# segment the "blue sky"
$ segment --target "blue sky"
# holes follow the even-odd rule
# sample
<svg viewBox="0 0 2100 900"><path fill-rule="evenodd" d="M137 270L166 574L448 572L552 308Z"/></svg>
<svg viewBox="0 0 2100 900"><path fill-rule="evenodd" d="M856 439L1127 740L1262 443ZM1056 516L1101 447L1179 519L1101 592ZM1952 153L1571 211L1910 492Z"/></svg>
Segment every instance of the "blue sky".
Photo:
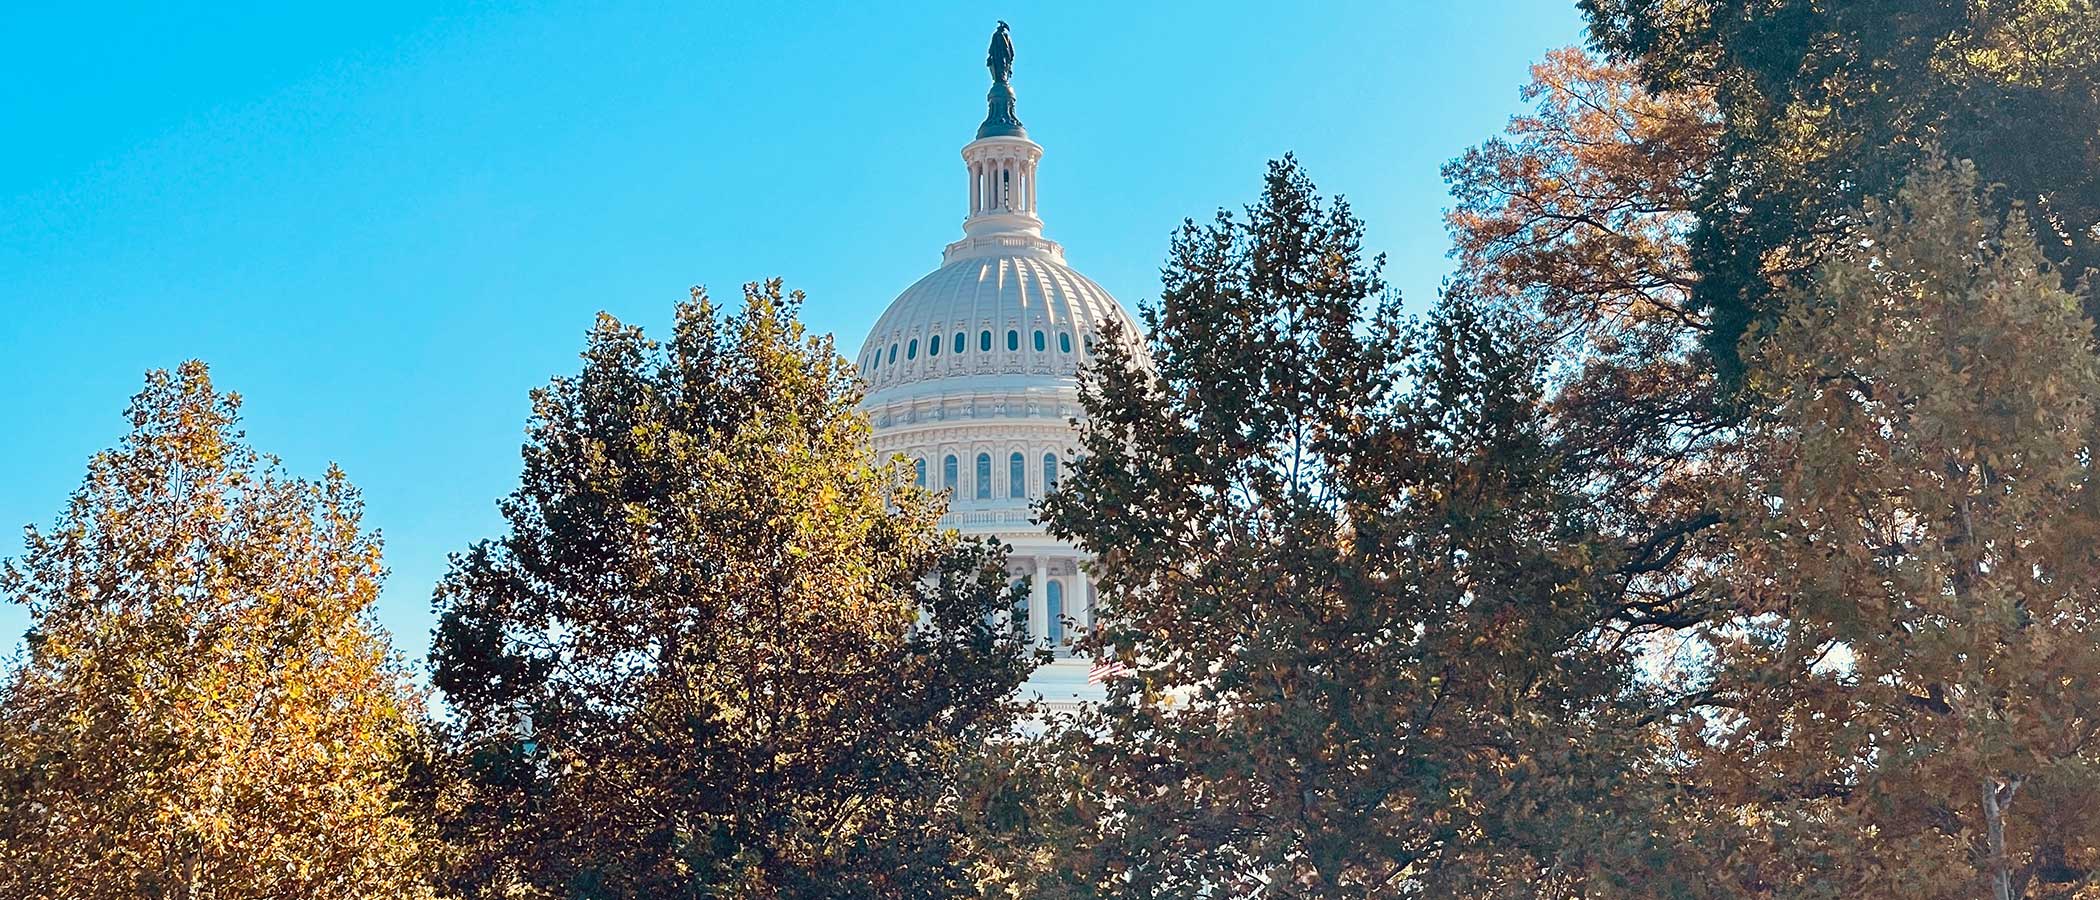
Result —
<svg viewBox="0 0 2100 900"><path fill-rule="evenodd" d="M1013 26L1019 115L1045 149L1040 200L1049 235L1066 245L1069 261L1133 307L1155 293L1168 236L1181 219L1251 199L1266 159L1295 151L1324 191L1348 195L1410 304L1421 309L1450 268L1439 165L1505 125L1531 60L1582 37L1572 1L836 4L733 3L353 4L214 3L207 9L13 5L0 38L0 499L0 527L51 523L91 455L123 434L122 408L147 369L202 357L221 386L243 393L250 440L305 476L338 461L366 494L368 524L383 531L391 573L379 617L418 665L428 643L430 593L450 553L501 531L494 501L515 485L529 389L575 367L582 336L599 309L650 327L695 283L731 299L742 282L776 275L810 294L805 318L850 353L891 297L937 263L942 245L958 236L965 195L959 152L983 114L985 43L996 18ZM0 606L0 644L14 644L28 620L21 607ZM10 529L0 555L21 551Z"/></svg>

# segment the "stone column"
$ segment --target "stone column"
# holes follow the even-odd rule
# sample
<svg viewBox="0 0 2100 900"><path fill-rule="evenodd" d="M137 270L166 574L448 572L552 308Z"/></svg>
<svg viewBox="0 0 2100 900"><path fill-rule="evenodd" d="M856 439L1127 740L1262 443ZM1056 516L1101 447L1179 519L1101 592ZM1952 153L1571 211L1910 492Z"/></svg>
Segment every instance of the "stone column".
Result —
<svg viewBox="0 0 2100 900"><path fill-rule="evenodd" d="M1077 580L1080 596L1079 603L1081 608L1075 619L1078 623L1078 629L1081 634L1090 634L1094 623L1096 591L1091 579L1082 574Z"/></svg>
<svg viewBox="0 0 2100 900"><path fill-rule="evenodd" d="M1037 645L1047 642L1048 630L1047 561L1039 554L1035 559L1034 577L1031 583L1029 599L1029 628L1030 636Z"/></svg>

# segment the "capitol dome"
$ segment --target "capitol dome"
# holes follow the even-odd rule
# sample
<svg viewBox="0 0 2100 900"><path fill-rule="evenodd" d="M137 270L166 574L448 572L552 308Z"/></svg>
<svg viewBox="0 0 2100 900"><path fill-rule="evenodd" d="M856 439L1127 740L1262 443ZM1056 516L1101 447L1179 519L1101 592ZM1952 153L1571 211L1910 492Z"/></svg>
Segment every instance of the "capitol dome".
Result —
<svg viewBox="0 0 2100 900"><path fill-rule="evenodd" d="M1035 518L1036 505L1077 449L1078 374L1113 321L1125 336L1140 333L1127 311L1103 288L1066 264L1062 247L1044 237L1037 205L1037 172L1043 148L1028 138L1016 115L1010 82L1012 47L1002 22L987 58L993 75L986 120L962 151L968 199L963 238L945 247L941 266L900 293L873 326L857 357L877 452L909 457L921 485L949 492L949 511L942 523L967 535L993 537L1012 547L1008 563L1016 579L1029 584L1027 608L1017 618L1054 660L1038 669L1025 690L1057 707L1100 697L1101 689L1089 680L1089 662L1075 657L1071 645L1091 624L1095 592L1084 572L1085 555L1052 537Z"/></svg>
<svg viewBox="0 0 2100 900"><path fill-rule="evenodd" d="M893 302L871 330L858 362L871 393L886 398L953 389L955 379L968 379L976 385L1039 383L1044 376L1073 379L1107 321L1121 323L1125 334L1134 333L1134 322L1111 295L1052 253L1004 252L955 258L909 287Z"/></svg>

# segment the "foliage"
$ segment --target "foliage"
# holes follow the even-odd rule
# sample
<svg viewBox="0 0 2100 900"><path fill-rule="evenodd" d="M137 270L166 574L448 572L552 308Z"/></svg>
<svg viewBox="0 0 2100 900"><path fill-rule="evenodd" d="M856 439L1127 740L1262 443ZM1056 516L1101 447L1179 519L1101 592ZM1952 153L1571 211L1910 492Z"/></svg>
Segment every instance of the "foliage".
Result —
<svg viewBox="0 0 2100 900"><path fill-rule="evenodd" d="M1693 304L1712 318L1708 344L1723 375L1733 381L1741 374L1737 343L1752 327L1777 320L1784 300L1827 255L1849 244L1862 222L1854 214L1865 198L1890 196L1911 166L1938 147L1953 158L1973 160L1983 181L2005 186L1992 199L2000 213L2016 204L2033 211L2041 249L2070 287L2100 262L2100 7L2091 0L1971 0L1922 4L1912 0L1582 0L1597 45L1613 59L1633 64L1657 92L1710 91L1723 123L1717 154L1698 192L1691 262L1699 276Z"/></svg>
<svg viewBox="0 0 2100 900"><path fill-rule="evenodd" d="M801 295L783 297L778 281L746 287L742 312L725 317L697 288L664 344L603 315L590 336L581 373L537 390L520 487L501 504L511 532L459 555L437 594L436 682L460 714L469 796L453 823L470 856L456 878L463 890L489 895L584 897L935 897L970 891L963 851L953 833L959 768L977 742L1013 727L1009 699L1030 665L1020 640L991 615L1013 603L1002 552L939 530L940 499L914 487L898 462L873 458L854 373L825 338L809 338L795 317Z"/></svg>
<svg viewBox="0 0 2100 900"><path fill-rule="evenodd" d="M2010 637L2000 654L1923 655L1914 633L1943 627L1977 639L1999 632L1988 602L1927 597L1923 574L1961 553L1868 540L1875 528L1943 532L1962 467L2004 467L2003 453L2037 468L1975 486L1976 502L2008 517L1998 538L1976 540L2023 562L1968 556L1968 562L2015 581L2030 560L2063 555L2031 576L2074 593L2085 562L2068 549L2087 539L2083 482L2090 436L2079 420L2091 358L2072 286L2092 259L2095 15L2077 2L1992 5L1599 2L1588 3L1608 64L1562 50L1538 65L1526 94L1540 109L1445 169L1459 203L1450 216L1461 264L1454 289L1521 316L1559 350L1548 413L1550 444L1593 497L1602 527L1620 536L1634 580L1618 622L1650 636L1644 667L1660 690L1653 718L1677 729L1670 752L1651 761L1656 813L1678 838L1671 869L1728 872L1706 889L1724 896L2069 896L2090 877L2094 841L2073 810L2091 802L2085 709L2066 685L2090 679L2081 611L2065 614L2033 637L2053 649L2030 665ZM1861 200L1889 193L1936 143L1951 146L2000 186L1977 197L1975 171L1932 168L1894 205ZM1995 674L1964 686L2017 725L1969 722L1946 697L1971 669ZM2038 243L2012 208L2031 208L2044 225ZM1991 852L1992 818L2005 828L2003 853ZM1991 682L2033 665L2018 689ZM2006 767L2006 752L2031 754L2032 765ZM1732 384L1719 405L1709 371ZM2027 108L2016 128L1992 117Z"/></svg>
<svg viewBox="0 0 2100 900"><path fill-rule="evenodd" d="M1443 169L1457 205L1447 214L1463 279L1480 296L1524 298L1539 317L1556 323L1556 330L1590 337L1585 346L1605 356L1617 356L1625 334L1657 320L1678 328L1703 331L1707 324L1689 297L1696 281L1683 235L1693 224L1694 197L1710 166L1717 129L1711 98L1699 90L1667 95L1650 94L1630 66L1603 63L1575 48L1556 49L1531 68L1531 80L1520 94L1536 111L1512 119L1506 134L1472 149Z"/></svg>
<svg viewBox="0 0 2100 900"><path fill-rule="evenodd" d="M2092 451L2100 369L2079 297L2065 290L2021 217L1991 214L1970 166L1926 162L1891 201L1865 204L1861 239L1822 265L1773 332L1753 343L1750 387L1767 413L1755 420L1733 494L1726 578L1739 613L1710 630L1713 678L1700 713L1683 721L1678 744L1692 782L1738 829L1718 862L1736 896L2089 897L2100 893L2100 825L2089 815L2100 797L2100 593L2100 511L2093 493Z"/></svg>
<svg viewBox="0 0 2100 900"><path fill-rule="evenodd" d="M1425 323L1409 327L1361 246L1361 225L1341 200L1323 201L1291 158L1271 165L1261 199L1241 219L1223 211L1207 228L1187 223L1175 241L1159 304L1145 308L1150 358L1110 339L1084 385L1083 453L1045 507L1052 529L1096 555L1101 645L1135 665L1104 707L1061 735L1084 780L1073 804L1107 812L1073 854L1073 880L1114 896L1355 896L1396 894L1531 895L1578 891L1653 835L1615 833L1603 823L1625 812L1628 750L1609 727L1631 700L1631 656L1595 626L1615 578L1541 434L1535 348L1473 305L1453 301Z"/></svg>
<svg viewBox="0 0 2100 900"><path fill-rule="evenodd" d="M1537 108L1512 120L1505 136L1489 140L1444 167L1457 204L1447 215L1459 263L1450 291L1523 322L1547 353L1547 438L1570 480L1581 482L1600 529L1617 534L1624 545L1626 587L1617 618L1630 630L1672 629L1695 623L1705 615L1698 579L1686 577L1684 564L1714 522L1703 482L1712 460L1729 449L1731 414L1717 400L1711 361L1702 350L1710 322L1692 298L1699 280L1686 239L1696 224L1695 197L1713 162L1718 126L1709 92L1692 89L1657 96L1642 86L1632 66L1601 63L1577 50L1563 48L1536 65L1522 95Z"/></svg>
<svg viewBox="0 0 2100 900"><path fill-rule="evenodd" d="M28 529L26 555L6 565L0 587L33 616L27 658L0 693L0 896L88 898L347 898L427 896L432 846L400 789L421 717L420 702L368 616L382 576L379 537L362 529L360 497L337 469L318 482L295 480L242 442L236 395L216 393L201 362L155 372L128 409L133 429L120 446L91 458L86 479L51 532Z"/></svg>

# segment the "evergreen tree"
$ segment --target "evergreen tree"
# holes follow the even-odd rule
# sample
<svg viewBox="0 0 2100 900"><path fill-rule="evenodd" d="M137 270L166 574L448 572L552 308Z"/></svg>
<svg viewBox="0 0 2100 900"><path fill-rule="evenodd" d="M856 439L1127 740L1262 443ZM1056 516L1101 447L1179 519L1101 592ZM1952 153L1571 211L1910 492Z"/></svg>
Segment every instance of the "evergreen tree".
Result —
<svg viewBox="0 0 2100 900"><path fill-rule="evenodd" d="M1706 851L1731 894L1744 897L2073 898L2100 888L2100 696L2100 520L2091 468L2100 380L2089 323L2019 216L1997 217L1979 197L1972 167L1931 162L1916 170L1892 201L1865 204L1863 237L1820 267L1812 284L1787 299L1785 318L1746 352L1759 408L1730 498L1730 555L1719 574L1733 593L1736 615L1710 628L1712 678L1699 713L1682 723L1679 748L1696 793L1725 827Z"/></svg>
<svg viewBox="0 0 2100 900"><path fill-rule="evenodd" d="M359 496L337 469L317 483L293 479L241 441L237 395L216 393L203 364L191 361L175 372L155 371L129 408L133 429L118 448L92 457L86 480L51 531L27 530L27 554L5 566L0 589L32 615L26 659L0 692L0 896L91 898L350 898L427 896L433 848L401 790L421 720L420 702L369 616L383 574L378 537L362 528Z"/></svg>
<svg viewBox="0 0 2100 900"><path fill-rule="evenodd" d="M1271 164L1261 199L1241 218L1222 212L1207 228L1188 223L1174 243L1159 304L1144 309L1150 359L1111 338L1084 383L1083 454L1045 506L1053 529L1091 551L1102 598L1097 646L1134 667L1112 684L1110 702L1060 736L1074 778L1060 789L1094 830L1075 845L1065 891L1145 897L1572 894L1606 883L1648 847L1630 788L1638 755L1613 725L1636 707L1630 654L1597 624L1618 580L1541 433L1536 347L1471 304L1453 301L1413 328L1361 249L1361 225L1343 201L1324 201L1290 158Z"/></svg>
<svg viewBox="0 0 2100 900"><path fill-rule="evenodd" d="M972 891L966 856L954 832L959 770L977 742L1013 727L1011 696L1030 666L1022 642L994 616L1015 599L998 548L963 541L938 527L943 501L916 487L897 461L873 458L855 374L826 338L809 338L795 316L802 298L773 283L746 286L742 312L724 316L697 288L663 344L603 315L589 339L581 372L536 391L521 486L500 504L511 532L459 555L437 593L436 682L461 716L465 799L453 822L469 854L457 876L464 892L488 896L928 898Z"/></svg>

